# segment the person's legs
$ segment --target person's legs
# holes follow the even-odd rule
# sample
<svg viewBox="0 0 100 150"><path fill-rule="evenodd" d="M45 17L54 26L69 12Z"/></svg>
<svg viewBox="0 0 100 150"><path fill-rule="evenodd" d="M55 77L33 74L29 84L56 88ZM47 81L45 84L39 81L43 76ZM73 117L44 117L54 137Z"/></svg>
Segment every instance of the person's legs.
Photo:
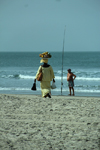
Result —
<svg viewBox="0 0 100 150"><path fill-rule="evenodd" d="M72 86L73 95L74 97L74 88Z"/></svg>
<svg viewBox="0 0 100 150"><path fill-rule="evenodd" d="M70 94L68 95L71 95L71 87L69 87L69 90Z"/></svg>

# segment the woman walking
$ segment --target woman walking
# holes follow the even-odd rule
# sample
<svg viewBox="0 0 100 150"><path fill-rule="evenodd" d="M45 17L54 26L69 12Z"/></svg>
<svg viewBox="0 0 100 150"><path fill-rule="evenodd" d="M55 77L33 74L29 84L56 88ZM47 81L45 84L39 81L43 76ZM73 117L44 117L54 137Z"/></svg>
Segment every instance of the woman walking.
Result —
<svg viewBox="0 0 100 150"><path fill-rule="evenodd" d="M40 63L42 63L44 64L40 66L38 70L34 81L36 82L36 80L38 76L38 75L42 69L42 73L43 77L42 75L42 81L40 81L40 85L41 89L42 97L46 98L47 97L51 98L51 94L50 96L51 92L51 84L50 84L53 79L53 82L55 82L54 77L55 79L54 73L52 68L48 63L48 59L51 58L51 54L47 52L45 52L39 55L42 59L41 59Z"/></svg>

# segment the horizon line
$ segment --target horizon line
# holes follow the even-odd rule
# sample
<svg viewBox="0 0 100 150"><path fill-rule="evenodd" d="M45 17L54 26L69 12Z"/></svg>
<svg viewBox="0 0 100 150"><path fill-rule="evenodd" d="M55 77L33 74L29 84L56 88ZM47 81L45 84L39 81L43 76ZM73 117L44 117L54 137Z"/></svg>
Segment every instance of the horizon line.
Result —
<svg viewBox="0 0 100 150"><path fill-rule="evenodd" d="M31 52L35 53L33 52L42 52L40 51L0 51L1 52L27 52L25 53L30 52L31 54ZM63 51L66 52L100 52L100 51ZM54 51L57 52L63 52L61 51ZM53 51L48 51L51 52L55 52Z"/></svg>

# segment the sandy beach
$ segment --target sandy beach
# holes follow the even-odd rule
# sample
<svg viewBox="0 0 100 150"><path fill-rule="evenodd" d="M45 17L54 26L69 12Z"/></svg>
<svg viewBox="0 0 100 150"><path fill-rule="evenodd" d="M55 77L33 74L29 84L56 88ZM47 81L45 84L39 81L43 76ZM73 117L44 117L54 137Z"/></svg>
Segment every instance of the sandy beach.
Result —
<svg viewBox="0 0 100 150"><path fill-rule="evenodd" d="M90 97L56 96L52 96L51 100L50 98L42 98L41 95L16 95L4 94L0 94L0 150L100 150L100 97Z"/></svg>

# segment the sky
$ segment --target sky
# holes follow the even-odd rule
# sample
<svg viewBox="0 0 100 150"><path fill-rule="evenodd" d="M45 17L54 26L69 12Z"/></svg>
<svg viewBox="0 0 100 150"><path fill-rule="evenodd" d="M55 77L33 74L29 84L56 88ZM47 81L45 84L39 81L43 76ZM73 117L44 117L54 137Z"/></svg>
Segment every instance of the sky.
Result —
<svg viewBox="0 0 100 150"><path fill-rule="evenodd" d="M100 51L100 0L0 0L0 52L28 52L26 51L34 52L38 51L42 52L46 51L50 52L52 51L56 52L58 51L62 51L63 47L63 39L64 41L64 51ZM65 32L65 37L64 35Z"/></svg>

